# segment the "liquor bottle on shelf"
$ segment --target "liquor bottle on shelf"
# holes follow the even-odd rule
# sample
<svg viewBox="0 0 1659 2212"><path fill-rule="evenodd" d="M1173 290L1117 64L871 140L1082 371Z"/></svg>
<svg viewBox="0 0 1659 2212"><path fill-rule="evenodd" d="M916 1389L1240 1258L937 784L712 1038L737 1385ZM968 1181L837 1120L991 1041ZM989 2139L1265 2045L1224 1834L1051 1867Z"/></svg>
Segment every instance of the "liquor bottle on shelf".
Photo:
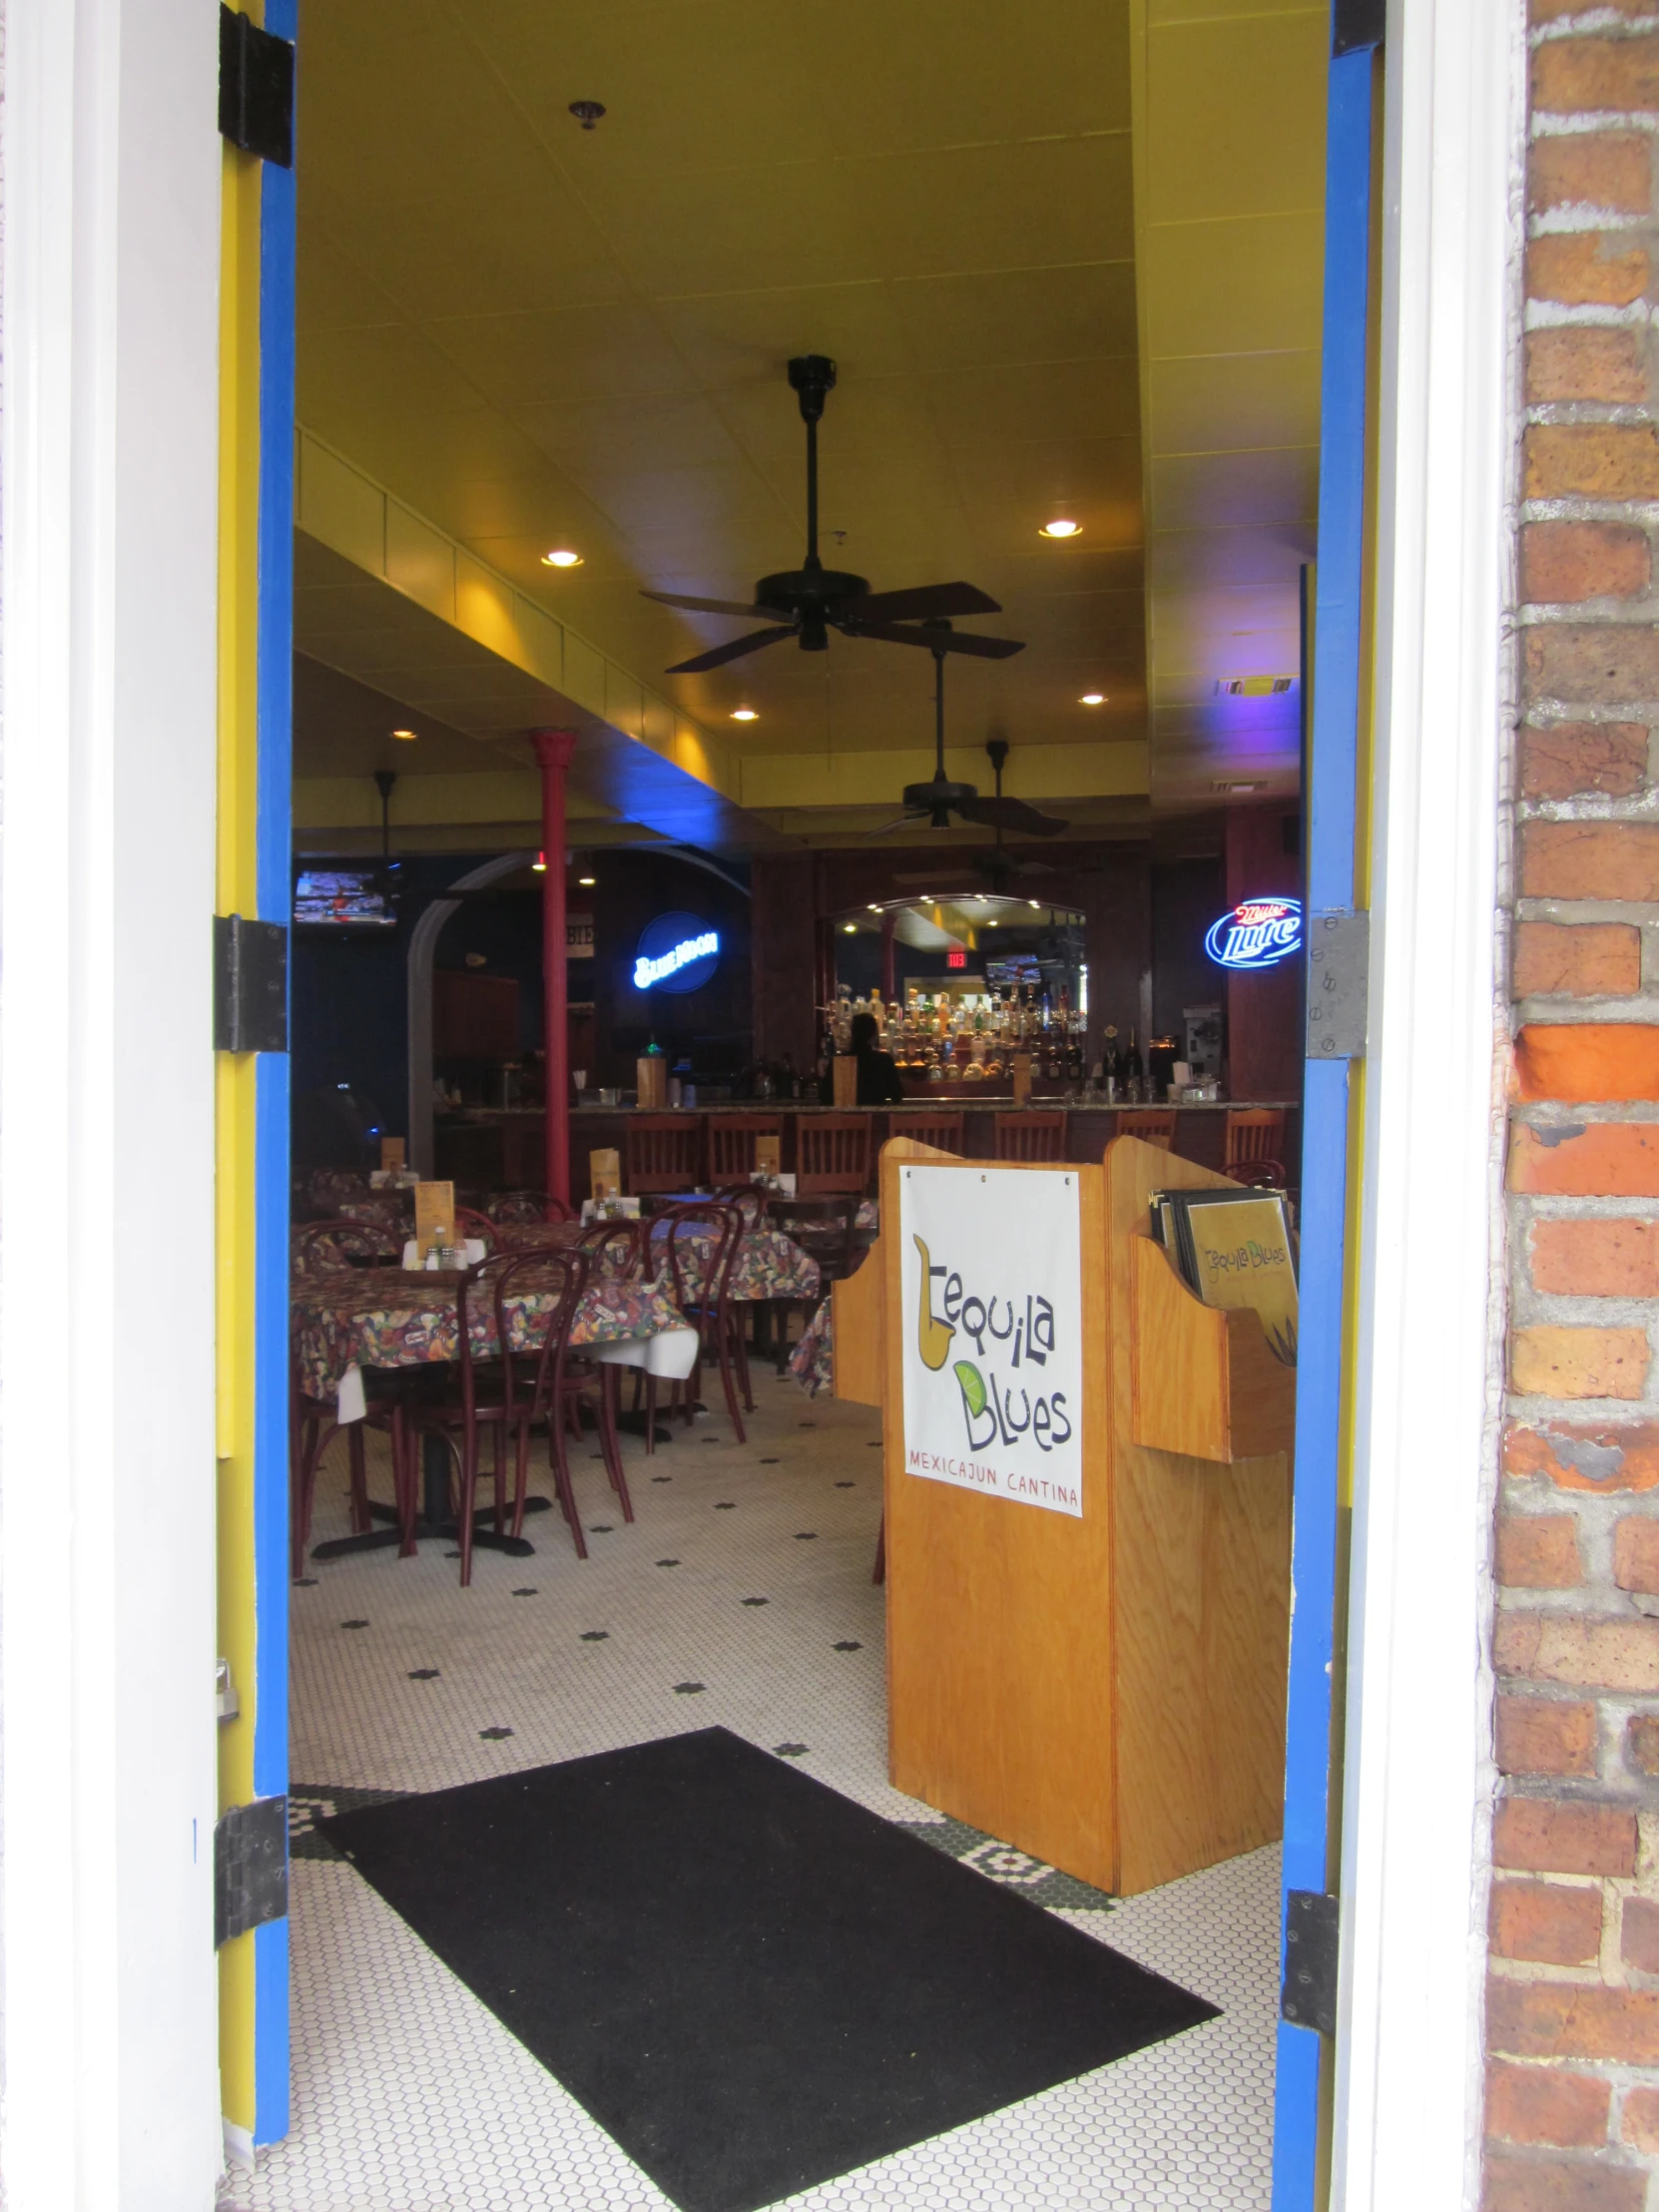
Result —
<svg viewBox="0 0 1659 2212"><path fill-rule="evenodd" d="M1125 1066L1125 1087L1129 1101L1139 1104L1144 1094L1144 1067L1142 1057L1136 1041L1136 1032L1132 1026L1130 1033L1130 1041Z"/></svg>

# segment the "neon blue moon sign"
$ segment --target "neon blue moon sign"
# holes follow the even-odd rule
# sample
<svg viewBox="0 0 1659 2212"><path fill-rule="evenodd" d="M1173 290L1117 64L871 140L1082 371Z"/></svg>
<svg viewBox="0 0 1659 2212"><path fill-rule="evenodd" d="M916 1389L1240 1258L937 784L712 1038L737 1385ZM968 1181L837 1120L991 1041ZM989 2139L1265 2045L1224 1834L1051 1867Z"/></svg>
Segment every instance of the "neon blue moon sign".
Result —
<svg viewBox="0 0 1659 2212"><path fill-rule="evenodd" d="M1276 896L1246 899L1220 917L1209 927L1204 944L1208 955L1219 964L1233 970L1255 971L1271 968L1300 951L1302 940L1302 908L1298 900Z"/></svg>
<svg viewBox="0 0 1659 2212"><path fill-rule="evenodd" d="M647 925L638 942L632 977L634 987L639 991L662 990L676 995L695 991L711 979L719 963L721 944L719 932L688 912L671 912L655 918Z"/></svg>

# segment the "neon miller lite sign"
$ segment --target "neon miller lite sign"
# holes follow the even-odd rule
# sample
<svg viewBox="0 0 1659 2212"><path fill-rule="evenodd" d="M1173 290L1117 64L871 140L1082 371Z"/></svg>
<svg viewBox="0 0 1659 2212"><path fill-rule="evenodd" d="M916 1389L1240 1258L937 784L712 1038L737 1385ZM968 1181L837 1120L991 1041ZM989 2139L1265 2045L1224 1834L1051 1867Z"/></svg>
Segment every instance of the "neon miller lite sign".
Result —
<svg viewBox="0 0 1659 2212"><path fill-rule="evenodd" d="M1302 910L1299 900L1281 897L1249 898L1216 919L1205 936L1205 950L1216 963L1233 970L1259 970L1272 967L1296 953L1302 944Z"/></svg>

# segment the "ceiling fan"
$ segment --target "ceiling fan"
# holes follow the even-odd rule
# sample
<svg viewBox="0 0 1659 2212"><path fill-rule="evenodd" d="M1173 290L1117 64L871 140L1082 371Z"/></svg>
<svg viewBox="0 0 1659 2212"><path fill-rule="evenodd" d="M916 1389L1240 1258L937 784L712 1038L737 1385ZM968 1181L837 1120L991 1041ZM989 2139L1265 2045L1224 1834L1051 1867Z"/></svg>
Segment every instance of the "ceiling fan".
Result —
<svg viewBox="0 0 1659 2212"><path fill-rule="evenodd" d="M926 819L933 829L946 829L953 813L963 821L990 828L997 831L997 850L1003 829L1048 837L1061 833L1069 824L1001 794L1001 773L1008 749L1006 741L996 738L986 744L996 778L996 797L981 800L975 786L950 782L945 773L943 688L945 655L951 648L948 621L935 621L921 626L920 635L933 651L935 660L935 770L932 780L902 788L903 815L868 834L881 835L909 821Z"/></svg>
<svg viewBox="0 0 1659 2212"><path fill-rule="evenodd" d="M819 524L817 426L837 376L834 362L824 355L792 358L787 368L807 430L808 551L803 569L766 576L757 583L752 604L647 590L643 596L671 607L762 620L770 625L674 665L667 673L697 673L719 667L789 638L798 639L802 651L825 651L830 627L848 636L941 650L933 637L910 625L918 620L1001 612L998 603L969 583L954 582L872 594L864 577L823 568L818 551ZM1022 642L971 635L956 636L942 649L996 660L1023 650Z"/></svg>

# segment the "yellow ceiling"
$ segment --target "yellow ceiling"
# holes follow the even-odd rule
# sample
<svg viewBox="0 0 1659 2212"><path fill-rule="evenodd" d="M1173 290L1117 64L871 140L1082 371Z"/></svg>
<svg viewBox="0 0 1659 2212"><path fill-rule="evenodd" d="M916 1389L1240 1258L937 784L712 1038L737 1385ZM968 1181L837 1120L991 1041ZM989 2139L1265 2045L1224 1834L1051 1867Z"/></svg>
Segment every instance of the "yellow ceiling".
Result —
<svg viewBox="0 0 1659 2212"><path fill-rule="evenodd" d="M829 15L763 0L355 1L306 12L299 93L299 418L330 447L719 743L719 785L787 834L845 833L884 816L931 729L928 656L836 637L823 656L784 646L701 678L667 678L665 666L741 627L652 606L640 586L745 598L761 573L798 565L804 544L803 431L782 367L799 350L830 352L841 369L822 433L824 553L885 589L963 576L1006 609L967 626L1028 640L1012 662L951 661L950 738L971 751L995 728L1013 741L1009 790L1077 800L1079 827L1144 817L1148 715L1143 485L1153 517L1156 736L1193 795L1208 756L1228 757L1201 702L1217 656L1280 655L1313 494L1322 85L1315 12L1177 0L846 0ZM494 718L446 709L432 685L390 651L366 673L318 632L305 647L396 700L414 695L496 749L516 690L503 681ZM1075 544L1045 542L1036 527L1059 509L1085 524ZM574 98L601 99L610 112L588 133L567 113ZM561 541L581 549L584 566L556 574L539 557ZM321 711L306 756L318 776L329 766Z"/></svg>

